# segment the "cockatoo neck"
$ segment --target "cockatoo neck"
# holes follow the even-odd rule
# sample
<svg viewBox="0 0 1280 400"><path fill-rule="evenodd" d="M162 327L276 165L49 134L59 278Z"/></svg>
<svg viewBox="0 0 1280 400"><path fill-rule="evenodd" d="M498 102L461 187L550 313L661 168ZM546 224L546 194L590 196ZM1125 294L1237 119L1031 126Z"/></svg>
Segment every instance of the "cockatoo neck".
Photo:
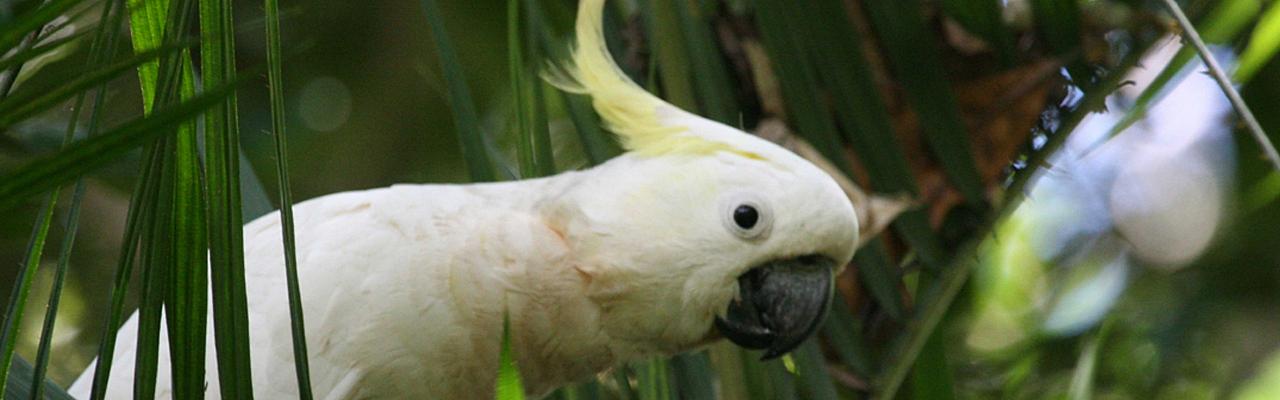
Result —
<svg viewBox="0 0 1280 400"><path fill-rule="evenodd" d="M545 262L522 263L518 268L500 269L502 275L495 275L493 285L504 288L515 354L528 394L541 395L563 385L589 378L599 372L655 350L612 335L613 328L608 326L609 312L592 293L598 290L596 279L603 271L614 267L614 263L627 264L603 248L598 236L619 234L620 227L600 225L600 211L619 201L607 188L625 184L625 176L639 171L631 169L647 163L623 154L605 164L584 170L567 172L544 178L478 185L477 189L490 192L484 197L520 214L528 214L535 223L529 239L516 241L540 244L540 253L549 255ZM626 257L625 252L618 252L617 257Z"/></svg>
<svg viewBox="0 0 1280 400"><path fill-rule="evenodd" d="M654 247L641 245L638 238L655 235L662 236L664 232L646 232L649 227L635 224L647 212L635 201L646 201L640 180L652 179L655 174L671 175L670 164L653 157L627 153L596 167L533 180L495 184L493 188L502 188L510 207L523 209L544 223L563 247L562 262L532 263L502 279L507 292L513 338L527 390L533 394L587 378L621 363L660 354L671 355L706 342L712 316L709 312L686 320L680 286L685 282L678 276L670 276L653 267L656 254L643 254ZM724 282L726 296L732 297L732 282ZM664 290L668 296L655 296L652 290ZM680 271L679 265L671 265L673 271ZM636 313L643 309L652 313Z"/></svg>

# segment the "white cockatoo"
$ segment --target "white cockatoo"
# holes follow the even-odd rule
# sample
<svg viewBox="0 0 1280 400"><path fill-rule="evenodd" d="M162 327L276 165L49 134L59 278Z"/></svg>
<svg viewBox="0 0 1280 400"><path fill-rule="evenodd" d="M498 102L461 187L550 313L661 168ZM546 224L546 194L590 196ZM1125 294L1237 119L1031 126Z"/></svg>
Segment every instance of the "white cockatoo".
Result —
<svg viewBox="0 0 1280 400"><path fill-rule="evenodd" d="M607 51L601 24L604 0L582 0L576 23L577 44L570 63L548 78L565 91L590 95L607 128L617 134L628 152L593 168L533 180L465 185L403 185L323 196L296 205L297 251L313 390L320 399L393 398L436 399L492 398L499 364L504 314L509 316L512 348L528 394L534 397L629 361L692 350L723 337L774 358L793 349L814 332L829 306L834 274L851 259L858 243L858 221L851 203L833 179L811 163L778 146L734 128L688 113L644 91L622 73ZM245 225L244 234L253 388L258 398L279 399L297 397L279 214L272 213ZM137 314L122 327L108 383L108 398L131 397ZM171 398L167 349L161 346L158 397ZM219 398L215 357L210 350L207 362L207 398ZM71 394L87 399L93 366L71 386Z"/></svg>

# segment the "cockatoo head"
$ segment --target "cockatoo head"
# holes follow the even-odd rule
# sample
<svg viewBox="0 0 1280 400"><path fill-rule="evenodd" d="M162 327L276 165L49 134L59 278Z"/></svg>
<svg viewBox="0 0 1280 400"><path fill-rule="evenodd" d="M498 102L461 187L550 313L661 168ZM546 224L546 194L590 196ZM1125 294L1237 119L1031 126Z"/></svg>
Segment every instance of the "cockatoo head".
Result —
<svg viewBox="0 0 1280 400"><path fill-rule="evenodd" d="M588 296L601 305L600 323L607 334L625 344L619 351L645 354L683 351L722 336L745 348L764 349L766 359L791 351L816 330L830 304L834 274L852 259L858 239L858 222L851 203L833 179L810 162L778 146L737 129L688 113L646 92L623 74L607 52L601 27L604 0L581 1L573 63L547 78L566 91L589 95L608 129L616 133L629 152L583 174L583 180L564 196L573 197L572 209L562 210L564 229L572 238L577 267L587 283Z"/></svg>

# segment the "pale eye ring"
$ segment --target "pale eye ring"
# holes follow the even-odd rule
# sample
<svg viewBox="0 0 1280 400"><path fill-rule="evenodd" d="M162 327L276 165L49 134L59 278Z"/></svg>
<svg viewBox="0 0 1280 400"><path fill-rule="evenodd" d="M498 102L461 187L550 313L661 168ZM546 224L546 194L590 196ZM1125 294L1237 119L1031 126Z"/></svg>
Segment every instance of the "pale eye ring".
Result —
<svg viewBox="0 0 1280 400"><path fill-rule="evenodd" d="M740 238L750 240L760 239L766 236L772 222L772 216L768 207L761 201L752 197L737 196L728 202L723 212L726 229Z"/></svg>

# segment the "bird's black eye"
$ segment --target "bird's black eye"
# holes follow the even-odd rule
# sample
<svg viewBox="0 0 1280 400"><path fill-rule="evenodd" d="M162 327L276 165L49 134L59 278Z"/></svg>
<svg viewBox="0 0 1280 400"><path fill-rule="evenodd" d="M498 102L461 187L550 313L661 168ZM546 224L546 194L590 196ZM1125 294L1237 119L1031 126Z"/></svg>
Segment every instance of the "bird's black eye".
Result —
<svg viewBox="0 0 1280 400"><path fill-rule="evenodd" d="M750 241L757 241L766 238L773 224L774 216L768 203L759 196L748 193L736 193L725 199L718 213L725 229L738 238Z"/></svg>
<svg viewBox="0 0 1280 400"><path fill-rule="evenodd" d="M740 205L734 210L733 219L737 226L743 229L750 229L754 227L759 220L759 212L755 207L743 204L745 205Z"/></svg>

